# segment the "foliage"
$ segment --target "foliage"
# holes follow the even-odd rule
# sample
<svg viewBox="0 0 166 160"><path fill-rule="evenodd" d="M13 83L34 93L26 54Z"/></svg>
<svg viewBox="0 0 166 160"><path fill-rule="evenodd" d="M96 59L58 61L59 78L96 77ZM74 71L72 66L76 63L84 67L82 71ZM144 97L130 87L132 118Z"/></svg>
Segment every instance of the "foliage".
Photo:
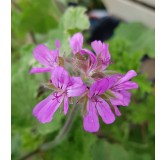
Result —
<svg viewBox="0 0 166 160"><path fill-rule="evenodd" d="M154 57L154 31L141 25L136 23L130 24L121 24L116 30L113 38L108 41L113 62L109 69L118 71L124 74L127 70L134 69L140 75L134 79L139 85L139 90L133 92L132 100L129 107L120 107L122 113L122 117L117 117L116 121L111 125L101 125L104 123L100 121L101 127L99 132L95 134L88 133L83 130L81 113L79 110L68 135L58 146L48 151L42 152L33 156L32 159L37 160L45 159L50 160L56 159L61 160L69 159L74 160L80 159L93 160L98 160L102 159L107 160L149 160L154 159L154 95L152 82L148 81L146 75L142 74L140 70L142 57L147 53L150 57ZM36 63L32 55L33 49L35 46L34 42L27 39L27 35L32 33L37 43L44 43L54 48L55 37L60 39L62 45L61 54L67 50L66 55L70 53L68 41L71 35L76 32L85 30L89 28L89 22L83 7L70 8L62 15L58 8L53 1L48 1L40 0L35 1L29 0L20 0L16 2L20 9L12 8L12 159L19 159L19 157L38 148L42 144L51 140L55 137L63 126L67 117L60 113L56 113L51 123L42 125L33 117L32 112L33 107L42 99L48 95L49 91L40 85L47 80L49 75L47 74L30 75L29 70Z"/></svg>
<svg viewBox="0 0 166 160"><path fill-rule="evenodd" d="M155 49L154 30L144 26L143 24L139 23L132 23L130 24L122 24L116 29L115 34L117 38L123 39L127 42L131 44L130 50L130 54L131 54L137 51L141 52L144 54L146 53L148 56L153 58L155 54Z"/></svg>
<svg viewBox="0 0 166 160"><path fill-rule="evenodd" d="M131 103L128 108L121 107L122 115L120 122L120 125L118 121L117 128L114 126L112 130L114 136L115 134L118 136L115 136L116 140L124 143L127 148L132 147L131 155L133 153L135 157L134 159L146 159L153 159L154 153L154 105L155 101L154 88L152 82L147 80L147 74L142 74L140 69L142 64L142 59L146 54L150 57L154 57L154 31L138 23L133 23L127 24L121 23L119 27L115 31L114 37L108 41L110 48L112 54L113 64L108 67L112 70L117 70L123 73L131 69L137 70L138 76L134 78L134 81L138 83L139 89L133 92ZM139 150L144 156L142 157L135 152ZM118 129L122 127L123 134L117 133L122 129ZM147 37L143 39L146 34ZM122 124L123 119L124 123Z"/></svg>
<svg viewBox="0 0 166 160"><path fill-rule="evenodd" d="M50 31L49 35L50 35L48 39L49 39L46 44L51 48L55 46L54 42L56 37L60 40L61 44L61 55L65 53L65 55L68 55L71 51L70 47L69 46L69 39L71 35L77 32L82 31L89 28L89 22L87 16L85 16L85 13L86 9L82 7L73 8L71 6L70 9L69 7L61 18L59 22L59 25L57 29L52 31Z"/></svg>

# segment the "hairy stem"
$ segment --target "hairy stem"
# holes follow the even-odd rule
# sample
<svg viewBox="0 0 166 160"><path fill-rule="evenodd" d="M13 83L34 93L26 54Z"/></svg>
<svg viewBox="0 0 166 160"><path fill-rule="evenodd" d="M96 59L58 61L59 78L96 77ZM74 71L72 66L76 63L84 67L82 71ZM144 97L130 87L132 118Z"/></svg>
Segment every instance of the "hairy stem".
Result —
<svg viewBox="0 0 166 160"><path fill-rule="evenodd" d="M77 104L76 102L75 106L74 106L69 114L66 122L62 128L59 132L57 136L50 142L45 143L43 144L37 149L36 150L29 153L20 158L20 160L24 160L28 159L28 158L33 156L43 151L45 151L51 149L55 147L63 141L67 134L71 126L73 119L74 119L77 108L78 108Z"/></svg>
<svg viewBox="0 0 166 160"><path fill-rule="evenodd" d="M20 160L25 160L29 158L34 155L35 155L40 152L39 149L37 149L27 154L20 158Z"/></svg>
<svg viewBox="0 0 166 160"><path fill-rule="evenodd" d="M50 149L58 145L65 137L65 136L69 130L71 126L72 122L74 118L75 113L78 107L77 106L76 104L72 109L72 110L69 114L68 118L65 124L58 134L53 141L43 144L40 148L41 151L42 149L42 151Z"/></svg>

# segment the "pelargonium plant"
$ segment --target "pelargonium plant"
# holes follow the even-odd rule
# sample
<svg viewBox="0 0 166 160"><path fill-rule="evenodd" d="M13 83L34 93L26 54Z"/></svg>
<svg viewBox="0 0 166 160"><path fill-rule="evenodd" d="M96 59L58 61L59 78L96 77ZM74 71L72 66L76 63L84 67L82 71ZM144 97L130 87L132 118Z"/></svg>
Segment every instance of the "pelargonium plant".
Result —
<svg viewBox="0 0 166 160"><path fill-rule="evenodd" d="M130 80L138 74L134 70L130 70L125 74L118 73L114 71L106 70L111 63L111 55L109 51L108 44L106 44L96 40L91 43L91 46L94 52L90 50L83 47L83 35L80 33L75 33L71 38L69 42L72 52L72 56L70 57L60 56L60 43L57 39L55 43L57 49L53 50L49 50L48 47L42 44L39 45L35 48L33 53L36 60L44 66L41 68L36 67L31 69L30 73L39 73L50 72L50 78L46 84L47 87L52 89L54 91L49 96L40 102L34 107L33 111L33 115L42 123L49 123L53 118L55 112L59 109L63 110L65 116L67 114L69 109L69 104L72 104L70 107L73 107L73 101L76 101L76 105L81 105L82 110L83 122L83 126L85 131L92 132L97 132L100 126L99 121L99 115L105 124L110 124L114 122L117 116L122 116L118 106L128 106L130 102L131 96L129 90L138 88L138 84Z"/></svg>

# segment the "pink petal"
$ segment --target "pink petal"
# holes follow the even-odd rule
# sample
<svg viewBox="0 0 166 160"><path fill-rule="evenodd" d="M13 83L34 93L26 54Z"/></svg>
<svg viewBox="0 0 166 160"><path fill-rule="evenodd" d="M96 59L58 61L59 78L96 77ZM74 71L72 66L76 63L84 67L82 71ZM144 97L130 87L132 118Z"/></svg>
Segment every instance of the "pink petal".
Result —
<svg viewBox="0 0 166 160"><path fill-rule="evenodd" d="M102 64L102 68L103 70L108 67L109 63L110 65L110 60L111 56L109 50L108 44L103 43L100 41L93 41L91 44L91 45L97 56L100 61L101 59Z"/></svg>
<svg viewBox="0 0 166 160"><path fill-rule="evenodd" d="M110 100L113 106L114 105L123 105L123 95L119 92L112 91L113 95L114 93L115 98L111 98Z"/></svg>
<svg viewBox="0 0 166 160"><path fill-rule="evenodd" d="M115 111L115 113L117 116L121 116L121 113L118 107L117 106L113 106Z"/></svg>
<svg viewBox="0 0 166 160"><path fill-rule="evenodd" d="M52 58L52 62L51 60L50 65L56 67L54 66L58 66L58 62L59 54L60 51L58 47L56 50L50 50L50 51Z"/></svg>
<svg viewBox="0 0 166 160"><path fill-rule="evenodd" d="M63 67L57 66L53 71L51 75L51 79L53 84L58 88L65 90L67 87L70 81L70 77L68 73Z"/></svg>
<svg viewBox="0 0 166 160"><path fill-rule="evenodd" d="M33 68L30 70L30 74L40 73L47 72L51 72L52 69L50 68Z"/></svg>
<svg viewBox="0 0 166 160"><path fill-rule="evenodd" d="M42 123L47 123L51 121L53 117L54 114L60 105L63 99L63 96L59 97L58 100L56 99L55 98L53 95L48 96L46 99L45 99L41 101L41 102L37 104L33 110L33 115Z"/></svg>
<svg viewBox="0 0 166 160"><path fill-rule="evenodd" d="M109 78L103 78L103 79L96 81L90 86L90 90L89 95L91 97L95 95L100 95L104 93L109 87L109 81L110 83Z"/></svg>
<svg viewBox="0 0 166 160"><path fill-rule="evenodd" d="M113 75L109 77L109 88L113 87L118 80L118 75Z"/></svg>
<svg viewBox="0 0 166 160"><path fill-rule="evenodd" d="M89 56L88 57L89 65L88 63L89 69L88 68L89 72L97 65L97 60L95 55L94 54L94 53L87 49L81 49L80 52L80 54L85 55Z"/></svg>
<svg viewBox="0 0 166 160"><path fill-rule="evenodd" d="M124 106L128 106L130 102L131 97L131 93L127 91L120 91L118 92L113 92L113 94L114 94L116 98L111 98L110 100L112 104L113 105L117 106L118 105Z"/></svg>
<svg viewBox="0 0 166 160"><path fill-rule="evenodd" d="M99 97L97 98L98 102L97 101L96 105L98 112L102 119L106 124L110 124L114 122L115 121L115 117L113 113L110 108L110 107L107 102L102 99L102 98Z"/></svg>
<svg viewBox="0 0 166 160"><path fill-rule="evenodd" d="M64 114L66 115L68 111L69 104L68 101L68 97L66 95L64 98Z"/></svg>
<svg viewBox="0 0 166 160"><path fill-rule="evenodd" d="M106 60L111 58L110 51L109 53L109 48L108 44L103 43L103 48L101 56L103 57L100 57Z"/></svg>
<svg viewBox="0 0 166 160"><path fill-rule="evenodd" d="M114 90L120 90L118 91L122 90L126 90L137 89L138 88L138 84L134 82L130 81L128 81L123 83L122 83L113 87Z"/></svg>
<svg viewBox="0 0 166 160"><path fill-rule="evenodd" d="M56 48L60 48L60 42L57 38L55 42Z"/></svg>
<svg viewBox="0 0 166 160"><path fill-rule="evenodd" d="M128 106L131 100L131 93L127 91L122 91L120 92L123 96L123 106Z"/></svg>
<svg viewBox="0 0 166 160"><path fill-rule="evenodd" d="M136 76L138 74L133 70L131 70L127 72L116 84L117 85L125 82Z"/></svg>
<svg viewBox="0 0 166 160"><path fill-rule="evenodd" d="M97 132L99 129L99 122L97 112L95 107L95 103L91 102L91 100L88 100L87 107L87 113L84 117L83 125L85 130L89 132Z"/></svg>
<svg viewBox="0 0 166 160"><path fill-rule="evenodd" d="M67 93L68 97L73 97L82 95L86 90L86 85L85 85L80 77L71 77L71 82L72 84L68 87L67 88Z"/></svg>
<svg viewBox="0 0 166 160"><path fill-rule="evenodd" d="M82 50L83 42L83 37L82 33L77 33L73 35L70 40L70 45L72 49L73 54L75 54L79 52L80 52L81 48Z"/></svg>
<svg viewBox="0 0 166 160"><path fill-rule="evenodd" d="M100 58L102 61L102 66L103 70L107 68L110 64L111 55L110 54L108 44L103 44L103 49L101 55L100 53Z"/></svg>
<svg viewBox="0 0 166 160"><path fill-rule="evenodd" d="M91 45L91 46L97 55L98 55L102 52L103 48L103 44L100 40L98 41L96 40L92 42Z"/></svg>
<svg viewBox="0 0 166 160"><path fill-rule="evenodd" d="M52 54L52 51L51 51L47 48L48 47L42 44L39 45L35 48L33 53L36 60L38 61L42 64L47 67L50 66L48 67L52 66L53 62L54 63L56 56L56 54Z"/></svg>

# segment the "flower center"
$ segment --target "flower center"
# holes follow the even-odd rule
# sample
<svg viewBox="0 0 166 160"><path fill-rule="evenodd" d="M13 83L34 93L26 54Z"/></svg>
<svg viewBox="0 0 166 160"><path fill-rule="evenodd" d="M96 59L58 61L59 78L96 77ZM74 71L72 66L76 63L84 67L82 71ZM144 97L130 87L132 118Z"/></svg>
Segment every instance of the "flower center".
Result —
<svg viewBox="0 0 166 160"><path fill-rule="evenodd" d="M54 92L53 94L54 98L51 100L55 100L55 99L60 103L59 97L60 98L64 93L65 95L66 91L61 91L63 92Z"/></svg>
<svg viewBox="0 0 166 160"><path fill-rule="evenodd" d="M92 98L92 102L95 102L97 104L98 103L102 103L102 101L101 101L95 96L93 97Z"/></svg>

